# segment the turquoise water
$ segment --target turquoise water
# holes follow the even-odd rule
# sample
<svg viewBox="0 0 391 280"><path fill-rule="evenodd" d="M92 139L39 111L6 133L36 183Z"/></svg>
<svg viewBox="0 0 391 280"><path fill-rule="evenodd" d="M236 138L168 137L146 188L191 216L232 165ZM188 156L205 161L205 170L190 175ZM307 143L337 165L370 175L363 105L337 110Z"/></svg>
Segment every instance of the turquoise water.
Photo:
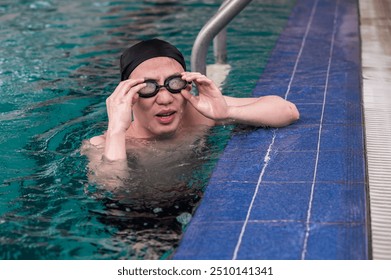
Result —
<svg viewBox="0 0 391 280"><path fill-rule="evenodd" d="M159 207L159 197L154 198L153 208L137 210L97 191L99 187L89 182L87 176L87 160L78 152L82 141L103 132L107 124L105 100L119 81L118 57L125 47L141 39L157 37L168 40L181 50L189 63L192 45L200 28L217 9L221 1L105 1L99 0L59 1L36 1L8 0L0 2L0 89L2 98L0 105L0 259L144 259L167 258L178 244L182 231L199 200L214 163L231 133L231 127L213 129L198 160L187 162L193 171L178 179L180 188L173 191L179 193L185 185L190 195L183 199L179 194L172 205ZM250 95L292 7L294 1L254 1L230 25L228 32L228 57L232 70L223 88L225 94L237 96ZM208 58L209 63L214 62L211 53Z"/></svg>

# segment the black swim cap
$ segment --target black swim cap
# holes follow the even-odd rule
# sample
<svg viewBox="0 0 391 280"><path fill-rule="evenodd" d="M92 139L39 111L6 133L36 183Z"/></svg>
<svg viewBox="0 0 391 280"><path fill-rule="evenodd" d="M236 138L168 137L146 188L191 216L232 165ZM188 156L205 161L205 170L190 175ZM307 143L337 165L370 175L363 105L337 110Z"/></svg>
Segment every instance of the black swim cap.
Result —
<svg viewBox="0 0 391 280"><path fill-rule="evenodd" d="M123 52L120 59L121 81L128 79L131 73L138 65L147 60L156 57L167 57L172 58L179 62L186 71L186 64L183 56L179 50L175 47L169 43L165 41L157 39L148 40L142 41L130 47Z"/></svg>

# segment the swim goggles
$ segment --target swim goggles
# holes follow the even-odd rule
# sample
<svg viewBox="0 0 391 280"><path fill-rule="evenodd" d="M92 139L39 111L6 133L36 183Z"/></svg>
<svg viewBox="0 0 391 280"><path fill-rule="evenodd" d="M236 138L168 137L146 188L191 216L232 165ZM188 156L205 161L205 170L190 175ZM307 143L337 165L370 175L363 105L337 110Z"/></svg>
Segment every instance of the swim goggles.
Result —
<svg viewBox="0 0 391 280"><path fill-rule="evenodd" d="M192 83L186 81L181 78L181 75L174 75L169 77L164 81L164 85L159 85L156 80L149 79L145 80L146 86L139 91L138 93L141 98L149 98L155 96L162 87L165 87L169 92L174 94L179 92L180 94L181 90L185 89L187 85Z"/></svg>

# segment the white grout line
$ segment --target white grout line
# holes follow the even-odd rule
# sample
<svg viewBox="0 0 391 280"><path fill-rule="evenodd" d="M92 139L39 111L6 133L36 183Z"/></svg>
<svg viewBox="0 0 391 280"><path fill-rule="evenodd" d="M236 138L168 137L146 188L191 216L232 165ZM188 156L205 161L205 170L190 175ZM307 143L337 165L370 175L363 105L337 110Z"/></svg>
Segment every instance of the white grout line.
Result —
<svg viewBox="0 0 391 280"><path fill-rule="evenodd" d="M295 62L294 68L292 74L292 75L288 84L287 90L285 94L285 100L286 100L290 91L294 76L295 76L299 61L301 57L305 44L310 28L311 27L314 15L317 8L318 2L318 0L316 0L312 8L311 14L309 20L307 24L305 33L302 40L301 45L297 58Z"/></svg>
<svg viewBox="0 0 391 280"><path fill-rule="evenodd" d="M332 59L336 30L336 26L337 16L338 12L339 0L337 0L336 7L334 13L333 30L330 47L328 64L324 92L322 109L320 122L318 136L317 150L313 178L311 189L309 205L308 206L306 224L306 228L301 259L304 260L306 256L307 250L308 240L310 232L310 224L312 208L313 203L314 191L316 181L318 164L319 158L320 149L321 137L323 122L324 113L328 88L329 78Z"/></svg>
<svg viewBox="0 0 391 280"><path fill-rule="evenodd" d="M247 213L246 217L239 236L238 241L235 247L232 259L236 260L242 241L252 210L255 199L258 194L259 188L263 178L263 176L268 165L270 158L270 154L272 150L278 129L278 128L273 131L273 136L264 159L264 164L262 169L250 204ZM295 63L285 95L285 99L287 99L294 77L296 73L297 67L301 57L305 44L313 19L319 0L315 0L306 29L305 33L303 37L300 49L296 59Z"/></svg>
<svg viewBox="0 0 391 280"><path fill-rule="evenodd" d="M279 129L274 129L273 134L272 140L269 146L266 154L264 158L264 164L259 177L256 188L253 195L252 199L247 212L246 218L242 227L234 252L232 260L236 260L237 259L237 255L240 248L245 231L247 226L252 209L255 199L258 193L259 188L264 174L269 162L270 158L270 153L272 149L276 135L276 131Z"/></svg>

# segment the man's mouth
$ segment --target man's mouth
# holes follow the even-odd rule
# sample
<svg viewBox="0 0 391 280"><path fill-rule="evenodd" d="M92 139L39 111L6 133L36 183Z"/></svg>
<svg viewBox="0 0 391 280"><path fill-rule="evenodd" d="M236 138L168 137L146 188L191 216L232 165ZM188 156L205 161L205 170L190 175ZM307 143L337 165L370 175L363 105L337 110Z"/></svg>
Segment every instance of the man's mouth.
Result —
<svg viewBox="0 0 391 280"><path fill-rule="evenodd" d="M159 113L155 115L158 120L161 124L168 124L172 122L174 120L176 111L166 111L162 112L159 112Z"/></svg>
<svg viewBox="0 0 391 280"><path fill-rule="evenodd" d="M168 117L176 113L173 111L171 112L169 112L156 114L157 117Z"/></svg>

